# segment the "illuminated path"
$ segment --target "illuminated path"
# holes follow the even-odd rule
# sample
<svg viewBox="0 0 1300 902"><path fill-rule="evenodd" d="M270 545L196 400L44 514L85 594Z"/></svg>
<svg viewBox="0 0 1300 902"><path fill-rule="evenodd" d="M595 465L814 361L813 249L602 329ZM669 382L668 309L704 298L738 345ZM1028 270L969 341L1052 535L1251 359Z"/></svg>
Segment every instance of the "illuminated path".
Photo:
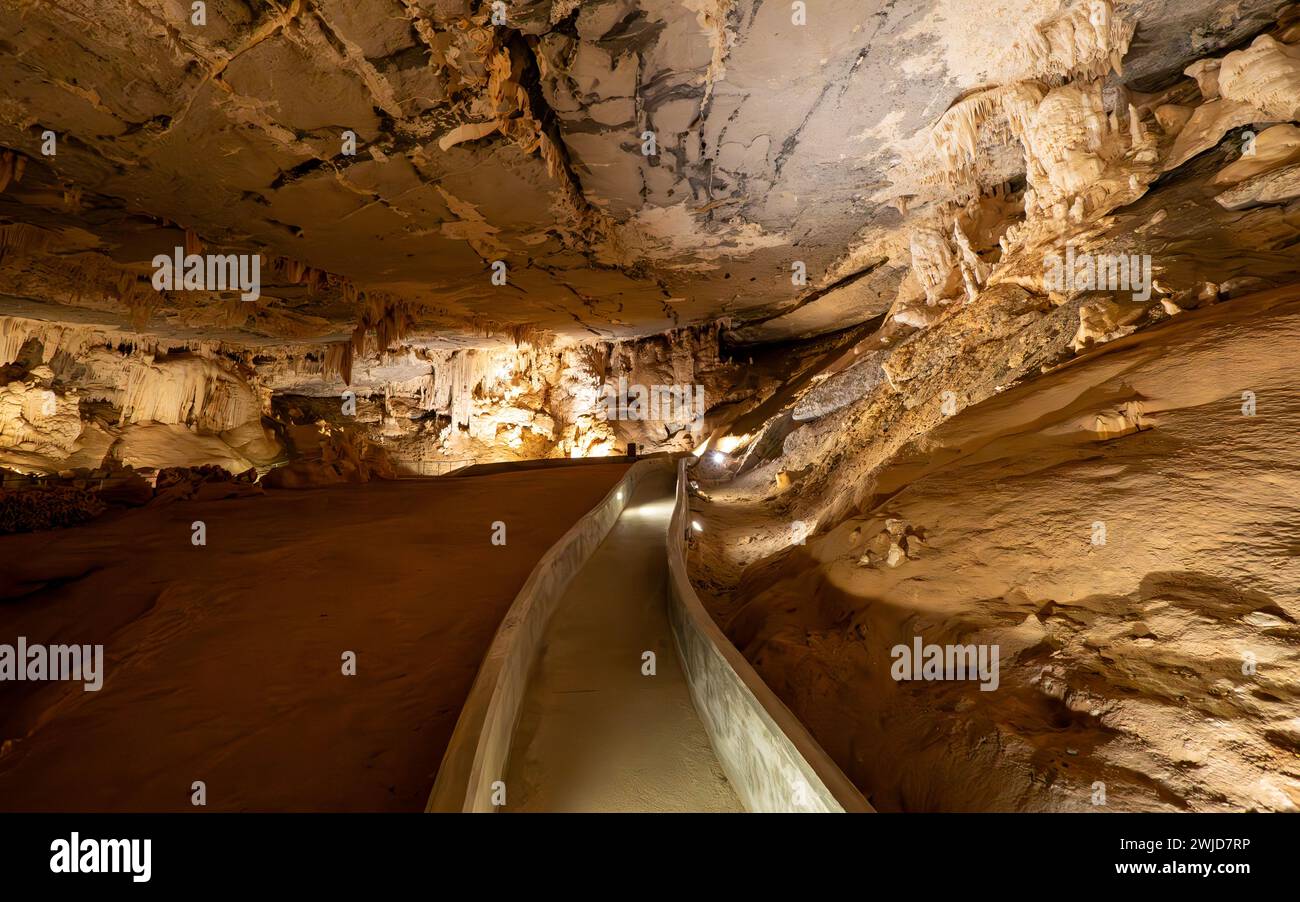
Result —
<svg viewBox="0 0 1300 902"><path fill-rule="evenodd" d="M721 768L693 705L678 659L667 616L666 530L673 506L674 474L666 471L645 478L618 521L583 569L575 577L552 618L524 700L507 770L507 811L743 811ZM643 676L643 653L655 652L656 675Z"/></svg>

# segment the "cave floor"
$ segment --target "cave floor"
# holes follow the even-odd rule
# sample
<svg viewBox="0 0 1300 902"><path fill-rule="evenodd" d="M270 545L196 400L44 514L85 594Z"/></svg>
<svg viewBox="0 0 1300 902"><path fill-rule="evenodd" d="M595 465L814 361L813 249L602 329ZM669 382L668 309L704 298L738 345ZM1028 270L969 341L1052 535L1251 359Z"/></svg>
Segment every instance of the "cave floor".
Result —
<svg viewBox="0 0 1300 902"><path fill-rule="evenodd" d="M623 475L624 463L451 479L409 480L303 491L272 491L257 497L153 506L117 514L74 529L0 537L0 642L104 644L103 689L87 693L80 682L8 682L0 692L0 798L6 810L190 810L193 783L205 783L208 810L422 810L460 708L501 618L539 557ZM491 545L493 521L507 524L507 545ZM193 521L206 524L207 545L191 544ZM356 655L356 676L343 675L344 653Z"/></svg>
<svg viewBox="0 0 1300 902"><path fill-rule="evenodd" d="M507 811L596 812L629 811L743 811L717 760L696 711L676 653L667 614L667 525L673 508L674 474L667 470L643 480L616 525L573 581L551 621L524 702L507 772ZM655 653L655 674L643 674L645 651Z"/></svg>

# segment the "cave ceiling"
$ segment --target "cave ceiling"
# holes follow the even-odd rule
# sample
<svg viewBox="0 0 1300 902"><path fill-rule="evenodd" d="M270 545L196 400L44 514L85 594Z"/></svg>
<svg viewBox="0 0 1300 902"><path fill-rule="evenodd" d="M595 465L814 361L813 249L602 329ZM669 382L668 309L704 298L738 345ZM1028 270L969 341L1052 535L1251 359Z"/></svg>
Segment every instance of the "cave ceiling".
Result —
<svg viewBox="0 0 1300 902"><path fill-rule="evenodd" d="M126 319L95 287L135 279L147 287L152 257L181 246L259 253L268 261L261 299L240 309L228 301L209 314L174 296L149 304L150 331L243 337L248 343L346 337L368 298L408 306L410 336L431 338L465 329L532 329L578 339L631 337L713 319L728 320L741 339L778 340L857 324L888 309L909 262L897 238L908 198L926 202L897 170L943 111L975 89L1029 75L1016 52L1017 28L1060 11L1055 0L808 0L803 25L789 2L717 0L516 0L504 6L505 25L493 24L493 4L451 0L208 0L204 25L192 24L192 3L175 0L0 0L0 143L28 160L23 177L0 195L0 221L36 228L47 259L4 271L0 286L14 312L76 322ZM1242 41L1282 5L1274 0L1120 0L1115 9L1137 27L1122 79L1136 91L1164 86L1192 60ZM1012 154L999 177L1015 178L1024 161ZM494 261L506 263L506 285L492 283ZM58 136L55 155L41 154L46 131ZM791 278L796 262L807 270L806 285Z"/></svg>

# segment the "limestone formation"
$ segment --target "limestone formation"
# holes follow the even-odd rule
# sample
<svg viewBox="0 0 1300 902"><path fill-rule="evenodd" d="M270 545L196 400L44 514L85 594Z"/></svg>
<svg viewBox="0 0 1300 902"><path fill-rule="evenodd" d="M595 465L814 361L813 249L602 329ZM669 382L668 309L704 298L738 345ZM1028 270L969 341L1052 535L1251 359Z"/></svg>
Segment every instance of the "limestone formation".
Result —
<svg viewBox="0 0 1300 902"><path fill-rule="evenodd" d="M0 0L0 627L103 630L122 642L121 709L34 692L0 711L0 806L56 785L83 797L57 768L83 721L109 749L86 799L129 809L140 786L119 728L141 724L165 782L188 785L193 724L172 741L149 733L193 687L130 683L158 660L177 670L244 660L222 642L292 644L296 673L315 673L361 635L366 706L333 713L335 683L255 688L199 742L256 771L338 738L342 772L307 769L315 787L293 802L380 807L421 797L510 601L552 544L598 502L645 527L673 506L668 475L652 502L609 495L631 451L687 462L686 569L719 628L852 783L881 810L1090 810L1096 781L1119 810L1280 811L1300 808L1297 533L1300 310L1300 5L1279 0L1030 0L780 4L753 0L333 0L206 3L203 23L182 3ZM935 645L1001 650L998 681L892 678L891 649ZM239 756L289 721L281 758ZM225 805L257 809L263 798L222 783ZM361 747L382 721L389 748Z"/></svg>

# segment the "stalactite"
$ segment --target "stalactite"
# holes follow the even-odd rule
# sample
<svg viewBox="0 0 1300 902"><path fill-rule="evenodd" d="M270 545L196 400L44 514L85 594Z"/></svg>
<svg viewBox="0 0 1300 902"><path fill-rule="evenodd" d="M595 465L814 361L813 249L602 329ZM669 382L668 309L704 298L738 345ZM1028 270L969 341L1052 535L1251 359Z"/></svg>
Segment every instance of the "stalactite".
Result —
<svg viewBox="0 0 1300 902"><path fill-rule="evenodd" d="M987 281L989 273L989 267L981 261L972 248L970 241L962 229L959 221L954 221L953 228L954 243L958 251L963 280L967 295L968 302L973 302L978 294L979 289L983 287Z"/></svg>
<svg viewBox="0 0 1300 902"><path fill-rule="evenodd" d="M11 182L16 183L21 182L27 163L26 157L11 151L2 151L0 155L0 192L4 191Z"/></svg>
<svg viewBox="0 0 1300 902"><path fill-rule="evenodd" d="M1013 54L1032 76L1060 85L1074 78L1099 78L1111 71L1122 75L1122 59L1127 52L1135 31L1133 24L1116 15L1109 0L1084 0L1054 18L1026 30L1024 39L1013 47Z"/></svg>
<svg viewBox="0 0 1300 902"><path fill-rule="evenodd" d="M352 385L353 344L350 340L342 342L333 342L326 346L322 371L325 378L339 377L345 385Z"/></svg>
<svg viewBox="0 0 1300 902"><path fill-rule="evenodd" d="M53 232L23 223L0 224L0 265L11 254L39 253L49 247L53 238Z"/></svg>
<svg viewBox="0 0 1300 902"><path fill-rule="evenodd" d="M933 225L920 225L912 231L910 244L912 259L912 271L926 295L927 304L934 305L943 297L956 263L951 246L941 230Z"/></svg>
<svg viewBox="0 0 1300 902"><path fill-rule="evenodd" d="M213 360L196 357L182 357L173 359L128 361L126 379L121 398L121 423L153 422L167 424L192 423L217 431L226 430L254 420L260 415L260 403L250 384Z"/></svg>
<svg viewBox="0 0 1300 902"><path fill-rule="evenodd" d="M994 125L994 134L990 137L1009 136L1008 124L1014 133L1022 129L1046 94L1046 89L1033 82L1019 82L983 90L964 98L949 108L932 128L929 135L929 149L937 160L939 177L954 187L971 179L974 166L979 157L980 131L987 125Z"/></svg>

